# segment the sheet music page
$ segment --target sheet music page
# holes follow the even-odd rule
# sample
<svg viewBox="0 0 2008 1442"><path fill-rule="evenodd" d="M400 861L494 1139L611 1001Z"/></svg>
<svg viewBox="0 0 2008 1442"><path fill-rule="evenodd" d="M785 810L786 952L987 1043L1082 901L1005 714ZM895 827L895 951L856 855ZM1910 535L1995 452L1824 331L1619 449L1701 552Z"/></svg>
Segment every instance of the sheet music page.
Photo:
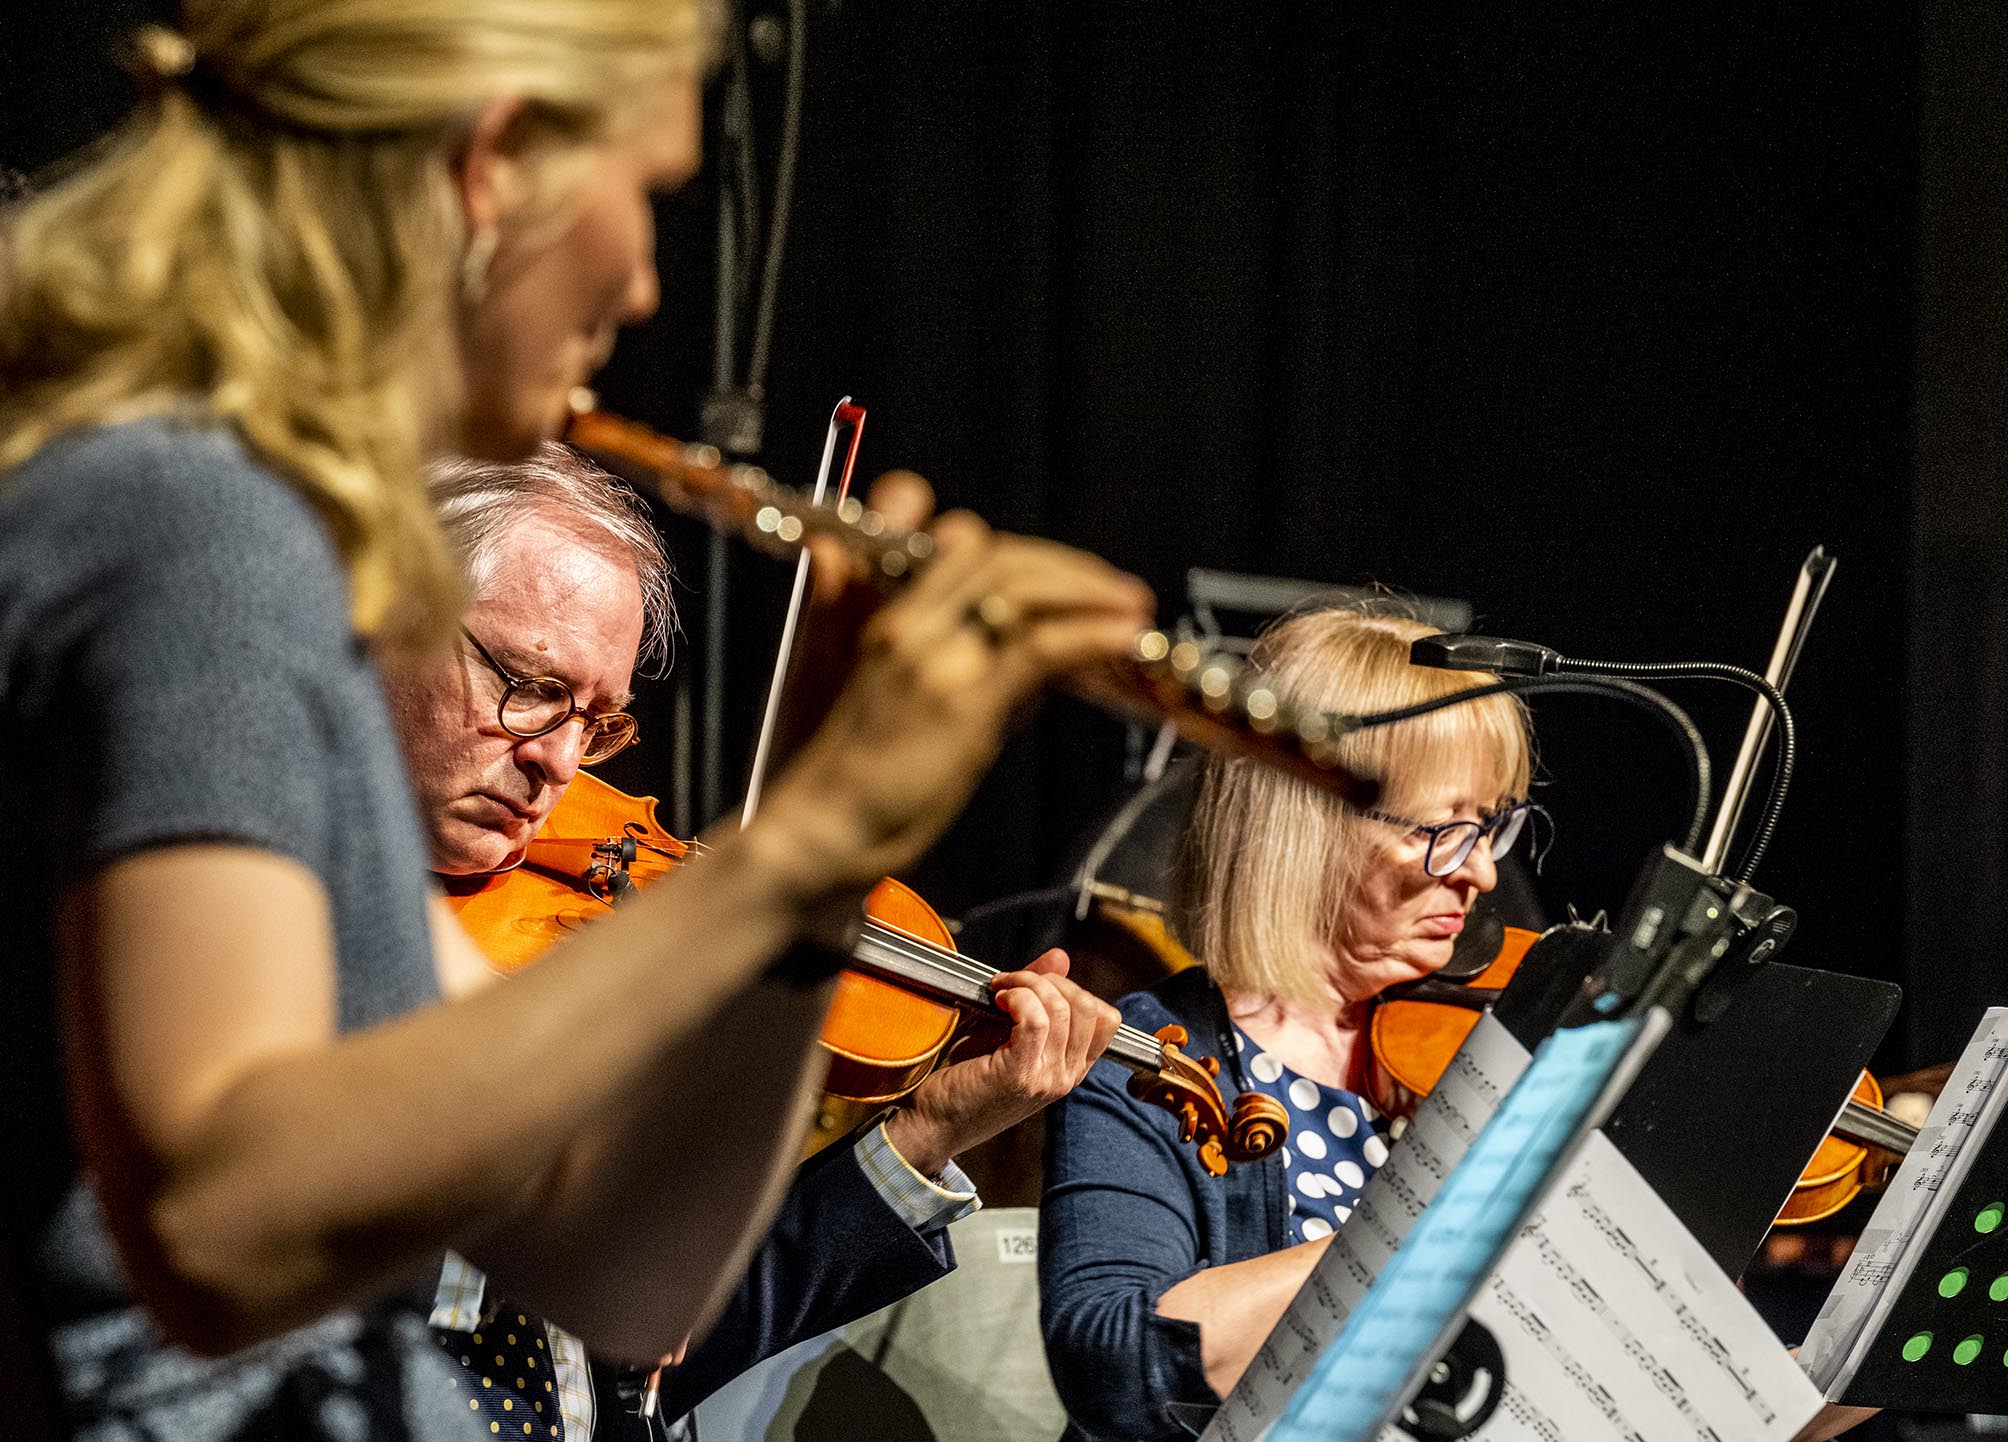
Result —
<svg viewBox="0 0 2008 1442"><path fill-rule="evenodd" d="M2003 1103L2002 1076L2008 1068L2008 1008L1989 1008L1965 1049L1913 1146L1880 1199L1867 1226L1801 1348L1800 1365L1827 1397L1837 1398L1846 1387L1911 1273L1915 1248L1936 1231L1944 1208L1970 1165L1975 1133L1989 1131Z"/></svg>
<svg viewBox="0 0 2008 1442"><path fill-rule="evenodd" d="M1500 1346L1506 1380L1496 1412L1472 1435L1487 1442L1593 1442L1597 1439L1734 1439L1738 1442L1786 1442L1819 1408L1822 1396L1725 1274L1611 1142L1599 1132L1588 1139L1562 1181L1521 1233L1469 1312Z"/></svg>
<svg viewBox="0 0 2008 1442"><path fill-rule="evenodd" d="M1466 1310L1538 1203L1561 1177L1580 1141L1602 1120L1670 1024L1657 1008L1640 1017L1563 1029L1545 1038L1523 1074L1414 1223L1402 1245L1327 1345L1271 1430L1275 1442L1369 1442L1390 1422L1460 1326Z"/></svg>
<svg viewBox="0 0 2008 1442"><path fill-rule="evenodd" d="M1366 1188L1352 1215L1333 1237L1328 1249L1204 1434L1208 1442L1249 1442L1265 1434L1306 1377L1313 1361L1363 1296L1449 1172L1527 1066L1530 1054L1488 1012L1480 1021Z"/></svg>

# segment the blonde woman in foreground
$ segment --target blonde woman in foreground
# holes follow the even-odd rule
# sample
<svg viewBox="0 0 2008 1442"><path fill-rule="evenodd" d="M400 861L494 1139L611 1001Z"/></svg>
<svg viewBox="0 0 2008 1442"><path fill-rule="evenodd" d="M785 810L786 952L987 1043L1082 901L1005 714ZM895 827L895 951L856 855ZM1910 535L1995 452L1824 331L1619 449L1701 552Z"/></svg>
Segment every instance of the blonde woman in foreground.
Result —
<svg viewBox="0 0 2008 1442"><path fill-rule="evenodd" d="M942 562L873 618L844 689L750 827L706 837L711 853L506 988L480 988L485 967L424 885L425 855L374 663L449 643L463 597L420 481L435 452L521 457L559 429L568 394L657 302L648 198L694 171L710 18L688 0L189 0L182 31L144 31L137 50L154 92L107 144L0 222L0 782L13 807L4 878L16 991L0 1044L9 1061L7 1248L43 1379L17 1388L17 1408L46 1399L56 1431L98 1438L458 1438L478 1434L424 1325L440 1253L449 1247L611 1356L650 1360L702 1328L741 1264L790 1160L827 991L828 949L865 886L915 856L965 799L1016 705L1055 672L1121 651L1148 614L1142 587L1090 558L948 518L936 528Z"/></svg>

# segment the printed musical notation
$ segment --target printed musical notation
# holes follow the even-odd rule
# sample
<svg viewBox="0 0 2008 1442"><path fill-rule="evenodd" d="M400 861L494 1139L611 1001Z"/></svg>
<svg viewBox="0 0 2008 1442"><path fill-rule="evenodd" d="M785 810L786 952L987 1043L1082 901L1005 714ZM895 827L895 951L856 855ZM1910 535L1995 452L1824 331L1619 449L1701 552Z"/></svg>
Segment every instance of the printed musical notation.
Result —
<svg viewBox="0 0 2008 1442"><path fill-rule="evenodd" d="M1566 1181L1518 1240L1472 1315L1489 1325L1492 1314L1520 1321L1519 1338L1503 1338L1509 1382L1541 1399L1548 1414L1570 1437L1719 1438L1724 1442L1787 1437L1818 1407L1818 1397L1740 1295L1610 1143L1600 1136L1590 1139ZM1477 1434L1481 1438L1520 1436L1490 1424Z"/></svg>
<svg viewBox="0 0 2008 1442"><path fill-rule="evenodd" d="M1320 1350L1359 1303L1503 1096L1526 1069L1530 1055L1489 1015L1481 1021L1367 1187L1351 1217L1334 1236L1326 1254L1209 1427L1206 1437L1214 1442L1252 1442L1267 1431L1309 1371Z"/></svg>
<svg viewBox="0 0 2008 1442"><path fill-rule="evenodd" d="M1543 1195L1562 1180L1564 1165L1666 1029L1663 1012L1643 1017L1566 1029L1550 1034L1407 1235L1400 1248L1316 1359L1306 1382L1285 1407L1272 1432L1275 1442L1369 1442L1422 1382L1439 1351L1448 1344Z"/></svg>
<svg viewBox="0 0 2008 1442"><path fill-rule="evenodd" d="M1989 1008L1960 1057L1919 1135L1876 1207L1856 1247L1800 1351L1801 1366L1830 1399L1842 1397L1900 1295L1907 1288L1917 1259L1940 1226L1947 1205L1963 1180L2008 1098L2001 1084L2008 1072L2008 1008Z"/></svg>
<svg viewBox="0 0 2008 1442"><path fill-rule="evenodd" d="M1500 1344L1506 1363L1496 1410L1475 1435L1483 1442L1657 1442L1674 1437L1706 1442L1783 1442L1818 1407L1818 1395L1741 1296L1624 1159L1599 1134L1590 1136L1554 1191L1500 1261L1468 1311ZM1475 1130L1454 1127L1432 1095L1291 1308L1206 1434L1217 1442L1260 1442L1315 1371L1324 1339L1337 1335L1416 1219L1409 1200L1433 1201L1442 1174L1461 1159ZM1455 1070L1490 1077L1496 1095L1505 1095L1526 1058L1500 1031L1478 1038L1474 1067ZM1484 1125L1476 1087L1459 1085L1450 1099L1461 1118ZM1403 1156L1420 1139L1430 1156ZM1401 1183L1375 1186L1398 1167Z"/></svg>

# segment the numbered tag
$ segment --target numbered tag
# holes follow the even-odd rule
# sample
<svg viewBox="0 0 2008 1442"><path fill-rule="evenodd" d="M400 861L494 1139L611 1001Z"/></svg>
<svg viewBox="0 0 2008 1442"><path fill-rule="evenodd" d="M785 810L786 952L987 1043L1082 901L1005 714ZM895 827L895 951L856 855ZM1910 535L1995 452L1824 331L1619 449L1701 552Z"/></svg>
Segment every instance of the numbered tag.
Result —
<svg viewBox="0 0 2008 1442"><path fill-rule="evenodd" d="M1013 1225L999 1228L995 1234L999 1261L1007 1264L1036 1262L1037 1256L1037 1225Z"/></svg>

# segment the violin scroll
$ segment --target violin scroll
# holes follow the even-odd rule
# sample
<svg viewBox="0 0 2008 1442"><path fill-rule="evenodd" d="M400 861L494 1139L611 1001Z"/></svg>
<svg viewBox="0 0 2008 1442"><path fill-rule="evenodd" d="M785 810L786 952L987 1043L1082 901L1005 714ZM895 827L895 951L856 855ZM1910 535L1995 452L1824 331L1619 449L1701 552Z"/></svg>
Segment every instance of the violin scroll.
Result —
<svg viewBox="0 0 2008 1442"><path fill-rule="evenodd" d="M1186 1028L1173 1024L1154 1033L1161 1050L1161 1066L1155 1074L1137 1073L1128 1082L1129 1093L1140 1101L1166 1110L1178 1121L1180 1142L1195 1143L1202 1167L1212 1176L1223 1176L1230 1164L1258 1159L1277 1148L1288 1135L1288 1114L1281 1104L1261 1093L1243 1093L1230 1114L1218 1088L1219 1060L1190 1056L1181 1049L1190 1040Z"/></svg>
<svg viewBox="0 0 2008 1442"><path fill-rule="evenodd" d="M1260 1092L1244 1092L1236 1098L1229 1120L1227 1156L1236 1161L1261 1157L1276 1149L1287 1139L1289 1128L1287 1110L1274 1098Z"/></svg>

